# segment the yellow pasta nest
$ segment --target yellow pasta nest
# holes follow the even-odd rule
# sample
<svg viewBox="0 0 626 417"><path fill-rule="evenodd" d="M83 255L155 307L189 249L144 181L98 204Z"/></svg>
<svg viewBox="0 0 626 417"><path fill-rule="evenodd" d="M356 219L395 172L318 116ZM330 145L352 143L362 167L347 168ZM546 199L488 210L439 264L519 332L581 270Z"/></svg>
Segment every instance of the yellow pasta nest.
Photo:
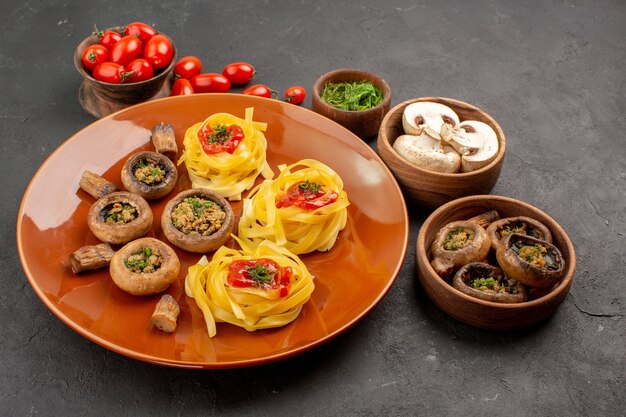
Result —
<svg viewBox="0 0 626 417"><path fill-rule="evenodd" d="M212 115L205 120L194 125L187 129L183 142L184 150L178 164L185 163L193 188L204 188L212 190L231 200L240 200L242 192L252 187L258 175L262 174L264 178L272 178L274 174L266 160L267 141L263 133L266 129L267 124L253 121L253 108L245 108L245 120L226 113L217 113ZM204 151L198 135L201 128L206 125L214 128L219 125L237 125L242 129L244 137L233 153L221 152L214 154L208 154Z"/></svg>
<svg viewBox="0 0 626 417"><path fill-rule="evenodd" d="M209 336L213 337L216 333L216 322L226 322L243 328L249 331L284 326L297 318L303 306L309 299L314 289L313 277L299 258L284 248L279 247L271 242L266 242L253 249L237 239L243 250L230 249L224 246L217 250L209 263L205 255L196 265L189 267L185 283L185 291L188 296L195 299L205 318ZM280 291L259 287L237 287L229 285L228 277L230 264L237 261L259 260L257 259L269 259L283 268L291 268L291 273L288 294L281 296Z"/></svg>
<svg viewBox="0 0 626 417"><path fill-rule="evenodd" d="M308 253L316 250L323 251L330 250L334 244L340 231L345 227L347 219L347 207L349 203L342 181L338 174L329 167L316 160L307 159L288 166L278 166L281 171L276 180L266 180L254 189L243 202L243 211L239 225L238 236L247 244L253 247L259 245L266 240L270 240L296 254ZM277 203L288 191L292 185L306 182L319 184L326 196L336 192L337 197L336 201L315 209L304 209L295 205L277 208Z"/></svg>

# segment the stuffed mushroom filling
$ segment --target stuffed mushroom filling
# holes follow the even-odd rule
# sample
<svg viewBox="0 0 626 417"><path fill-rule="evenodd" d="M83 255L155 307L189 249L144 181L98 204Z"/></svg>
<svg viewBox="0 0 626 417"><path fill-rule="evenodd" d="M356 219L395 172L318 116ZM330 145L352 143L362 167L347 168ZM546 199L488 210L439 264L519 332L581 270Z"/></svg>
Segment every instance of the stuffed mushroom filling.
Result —
<svg viewBox="0 0 626 417"><path fill-rule="evenodd" d="M126 202L116 202L105 206L101 213L105 223L112 224L124 224L129 223L136 219L138 215L137 208L130 204Z"/></svg>
<svg viewBox="0 0 626 417"><path fill-rule="evenodd" d="M500 279L492 277L478 277L470 279L468 285L475 289L488 293L495 294L502 293L513 294L517 294L521 292L521 284L512 278L506 277L504 279Z"/></svg>
<svg viewBox="0 0 626 417"><path fill-rule="evenodd" d="M124 263L130 272L137 273L149 273L157 271L161 266L163 262L163 258L158 250L148 247L144 247L141 251L134 253L124 260Z"/></svg>
<svg viewBox="0 0 626 417"><path fill-rule="evenodd" d="M220 205L211 200L200 197L194 196L186 198L175 207L171 214L172 225L184 234L191 235L207 236L211 235L220 229L227 215Z"/></svg>
<svg viewBox="0 0 626 417"><path fill-rule="evenodd" d="M558 270L558 261L555 255L549 252L545 246L538 243L531 245L527 245L520 241L513 243L512 249L522 260L539 269L554 270Z"/></svg>
<svg viewBox="0 0 626 417"><path fill-rule="evenodd" d="M451 251L454 251L463 247L464 247L473 240L473 235L471 231L467 231L460 227L459 227L448 234L444 243L444 249Z"/></svg>
<svg viewBox="0 0 626 417"><path fill-rule="evenodd" d="M158 184L164 181L167 174L166 168L161 164L156 164L145 159L140 159L137 164L133 172L134 177L139 181L147 185L151 185Z"/></svg>

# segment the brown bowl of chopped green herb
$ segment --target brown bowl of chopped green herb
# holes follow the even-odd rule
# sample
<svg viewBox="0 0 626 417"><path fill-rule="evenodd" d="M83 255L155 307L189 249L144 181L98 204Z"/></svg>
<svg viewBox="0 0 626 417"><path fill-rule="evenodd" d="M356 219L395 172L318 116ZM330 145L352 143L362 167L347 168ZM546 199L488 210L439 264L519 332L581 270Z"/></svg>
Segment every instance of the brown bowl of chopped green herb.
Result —
<svg viewBox="0 0 626 417"><path fill-rule="evenodd" d="M342 125L361 138L365 138L377 135L383 118L390 109L391 91L387 82L382 78L370 72L358 69L344 68L331 71L324 74L314 83L312 98L312 110Z"/></svg>

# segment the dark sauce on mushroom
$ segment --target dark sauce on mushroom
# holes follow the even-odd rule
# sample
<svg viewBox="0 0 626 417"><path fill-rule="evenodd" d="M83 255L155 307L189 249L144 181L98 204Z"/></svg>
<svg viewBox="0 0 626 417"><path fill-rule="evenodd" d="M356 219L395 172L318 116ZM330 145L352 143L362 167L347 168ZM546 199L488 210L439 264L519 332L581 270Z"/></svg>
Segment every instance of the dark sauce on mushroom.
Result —
<svg viewBox="0 0 626 417"><path fill-rule="evenodd" d="M147 185L151 185L158 184L164 181L164 180L167 175L167 169L163 163L155 163L144 158L140 158L133 167L133 176L139 181Z"/></svg>
<svg viewBox="0 0 626 417"><path fill-rule="evenodd" d="M163 257L157 249L153 249L149 247L144 247L142 250L131 255L126 259L124 261L125 266L133 273L149 273L154 272L160 268L163 262Z"/></svg>
<svg viewBox="0 0 626 417"><path fill-rule="evenodd" d="M116 202L106 205L100 212L104 222L111 224L125 224L130 222L136 219L138 215L137 208L130 204L126 202Z"/></svg>

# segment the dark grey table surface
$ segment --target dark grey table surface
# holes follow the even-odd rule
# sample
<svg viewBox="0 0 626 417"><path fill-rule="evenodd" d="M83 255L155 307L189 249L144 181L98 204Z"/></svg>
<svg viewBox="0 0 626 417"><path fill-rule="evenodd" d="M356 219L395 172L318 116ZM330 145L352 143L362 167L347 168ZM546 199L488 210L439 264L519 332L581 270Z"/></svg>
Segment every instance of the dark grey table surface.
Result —
<svg viewBox="0 0 626 417"><path fill-rule="evenodd" d="M625 265L626 121L626 3L622 1L475 2L447 1L264 2L142 1L109 2L77 1L2 1L0 20L0 119L2 149L0 171L5 190L0 213L2 239L0 309L0 414L8 416L215 415L463 415L586 415L623 416L626 405ZM167 368L136 361L104 349L77 334L49 312L28 284L17 255L15 226L20 201L33 174L58 145L95 120L81 109L76 96L81 79L72 64L73 49L94 26L107 27L139 20L147 22L174 38L180 53L201 56L207 69L219 72L225 63L242 60L255 64L258 81L281 91L295 83L310 88L320 73L345 66L367 69L382 75L393 88L392 106L409 98L431 95L458 98L483 108L499 122L507 136L507 153L502 174L492 193L524 200L547 212L564 227L576 247L578 267L571 292L553 317L533 328L513 333L484 332L450 319L427 298L416 279L414 249L418 230L430 211L409 204L411 237L404 267L386 298L361 322L329 343L292 359L254 368L219 371L192 371Z"/></svg>

